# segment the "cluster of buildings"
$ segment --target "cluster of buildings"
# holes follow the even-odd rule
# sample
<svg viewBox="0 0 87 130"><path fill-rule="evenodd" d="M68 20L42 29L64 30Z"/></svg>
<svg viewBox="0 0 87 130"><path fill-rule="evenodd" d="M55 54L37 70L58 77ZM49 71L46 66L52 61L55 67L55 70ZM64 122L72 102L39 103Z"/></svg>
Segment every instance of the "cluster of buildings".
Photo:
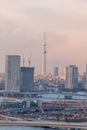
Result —
<svg viewBox="0 0 87 130"><path fill-rule="evenodd" d="M79 74L79 70L77 66L75 65L68 65L65 70L63 75L58 75L58 67L55 67L54 70L54 74L53 75L57 77L59 78L57 79L64 79L63 82L64 80L63 85L66 91L67 90L87 90L87 64L86 67L86 72L82 73L84 74L82 75Z"/></svg>
<svg viewBox="0 0 87 130"><path fill-rule="evenodd" d="M59 69L58 67L54 67L53 74L51 74L51 73L47 75L45 71L45 74L37 76L39 75L34 76L34 67L26 66L24 64L24 60L23 62L23 66L21 66L21 57L18 55L8 55L6 56L5 71L5 75L1 76L0 77L3 77L1 81L0 79L0 85L4 88L5 92L15 92L13 93L26 92L39 91L46 91L53 90L55 91L60 89L63 90L82 90L82 89L86 90L87 88L87 64L86 67L86 71L83 75L79 75L78 68L76 65L71 65L67 66L65 71L64 75L60 75L59 73ZM45 68L44 70L46 70Z"/></svg>
<svg viewBox="0 0 87 130"><path fill-rule="evenodd" d="M79 75L78 67L74 65L70 65L66 67L66 74L65 87L67 89L80 90L80 89L87 90L87 64L86 67L86 72L82 74L84 75Z"/></svg>
<svg viewBox="0 0 87 130"><path fill-rule="evenodd" d="M87 90L87 64L86 67L86 72L85 72L81 75L79 74L79 70L77 66L75 65L68 65L64 71L64 73L60 74L59 73L59 69L58 67L54 67L53 72L53 73L48 74L44 76L44 77L40 75L36 77L35 78L35 85L36 91L40 90L41 91L53 91L51 92L59 90L64 91L71 91L76 90L74 91L84 90L82 91Z"/></svg>
<svg viewBox="0 0 87 130"><path fill-rule="evenodd" d="M8 92L29 92L34 90L34 67L24 67L26 66L21 67L21 57L18 55L9 55L7 56L6 56L5 71L5 91Z"/></svg>

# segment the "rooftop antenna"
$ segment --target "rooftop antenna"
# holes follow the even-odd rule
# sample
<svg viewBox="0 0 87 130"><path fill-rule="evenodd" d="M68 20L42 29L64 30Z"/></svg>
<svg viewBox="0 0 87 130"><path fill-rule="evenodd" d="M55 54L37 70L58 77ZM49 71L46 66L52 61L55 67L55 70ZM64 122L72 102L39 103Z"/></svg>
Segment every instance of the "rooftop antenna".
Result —
<svg viewBox="0 0 87 130"><path fill-rule="evenodd" d="M25 62L24 53L23 56L23 67L25 67Z"/></svg>
<svg viewBox="0 0 87 130"><path fill-rule="evenodd" d="M44 76L46 73L46 52L47 54L46 47L46 33L44 31L44 42L42 56L43 54L42 59L42 75Z"/></svg>
<svg viewBox="0 0 87 130"><path fill-rule="evenodd" d="M31 61L32 53L28 59L28 63L30 68Z"/></svg>

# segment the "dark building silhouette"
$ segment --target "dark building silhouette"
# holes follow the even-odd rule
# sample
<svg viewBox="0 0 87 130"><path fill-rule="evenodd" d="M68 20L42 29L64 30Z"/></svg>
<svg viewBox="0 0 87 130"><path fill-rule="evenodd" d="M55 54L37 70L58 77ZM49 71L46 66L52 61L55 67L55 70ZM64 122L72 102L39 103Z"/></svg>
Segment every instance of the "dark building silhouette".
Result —
<svg viewBox="0 0 87 130"><path fill-rule="evenodd" d="M34 67L21 67L20 72L20 78L21 82L20 89L21 92L30 92L34 90Z"/></svg>

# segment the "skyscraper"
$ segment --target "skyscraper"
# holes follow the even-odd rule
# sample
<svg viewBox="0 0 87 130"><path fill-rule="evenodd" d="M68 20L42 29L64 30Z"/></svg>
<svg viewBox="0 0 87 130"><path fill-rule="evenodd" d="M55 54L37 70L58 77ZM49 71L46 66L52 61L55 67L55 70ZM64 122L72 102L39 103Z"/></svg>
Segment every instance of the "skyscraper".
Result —
<svg viewBox="0 0 87 130"><path fill-rule="evenodd" d="M58 76L58 67L54 67L54 76Z"/></svg>
<svg viewBox="0 0 87 130"><path fill-rule="evenodd" d="M66 67L66 88L71 89L77 89L78 87L78 67L77 67L74 65L70 65Z"/></svg>
<svg viewBox="0 0 87 130"><path fill-rule="evenodd" d="M6 59L5 74L5 90L8 92L19 92L20 88L20 56L16 55L9 55L5 57L7 58Z"/></svg>
<svg viewBox="0 0 87 130"><path fill-rule="evenodd" d="M32 67L21 67L20 72L20 91L23 92L29 92L34 91L34 68Z"/></svg>
<svg viewBox="0 0 87 130"><path fill-rule="evenodd" d="M85 89L87 89L87 63L86 65L86 73L85 77L86 75L85 85Z"/></svg>

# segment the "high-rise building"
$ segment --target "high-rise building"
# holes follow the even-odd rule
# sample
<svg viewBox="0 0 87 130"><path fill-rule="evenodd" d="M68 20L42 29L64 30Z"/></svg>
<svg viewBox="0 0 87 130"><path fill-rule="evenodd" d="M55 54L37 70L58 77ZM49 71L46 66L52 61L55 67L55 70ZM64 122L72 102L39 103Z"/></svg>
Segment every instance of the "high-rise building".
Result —
<svg viewBox="0 0 87 130"><path fill-rule="evenodd" d="M54 76L58 76L58 67L54 67Z"/></svg>
<svg viewBox="0 0 87 130"><path fill-rule="evenodd" d="M87 88L86 87L86 72L84 72L82 77L83 89Z"/></svg>
<svg viewBox="0 0 87 130"><path fill-rule="evenodd" d="M18 55L9 55L5 57L7 58L6 59L5 74L5 91L10 92L19 92L20 88L20 56Z"/></svg>
<svg viewBox="0 0 87 130"><path fill-rule="evenodd" d="M20 72L20 91L23 92L29 92L34 91L34 68L32 67L21 67Z"/></svg>
<svg viewBox="0 0 87 130"><path fill-rule="evenodd" d="M74 65L70 65L66 67L66 88L71 89L77 89L78 87L78 67Z"/></svg>
<svg viewBox="0 0 87 130"><path fill-rule="evenodd" d="M86 68L85 79L85 89L87 89L87 65L86 63Z"/></svg>

